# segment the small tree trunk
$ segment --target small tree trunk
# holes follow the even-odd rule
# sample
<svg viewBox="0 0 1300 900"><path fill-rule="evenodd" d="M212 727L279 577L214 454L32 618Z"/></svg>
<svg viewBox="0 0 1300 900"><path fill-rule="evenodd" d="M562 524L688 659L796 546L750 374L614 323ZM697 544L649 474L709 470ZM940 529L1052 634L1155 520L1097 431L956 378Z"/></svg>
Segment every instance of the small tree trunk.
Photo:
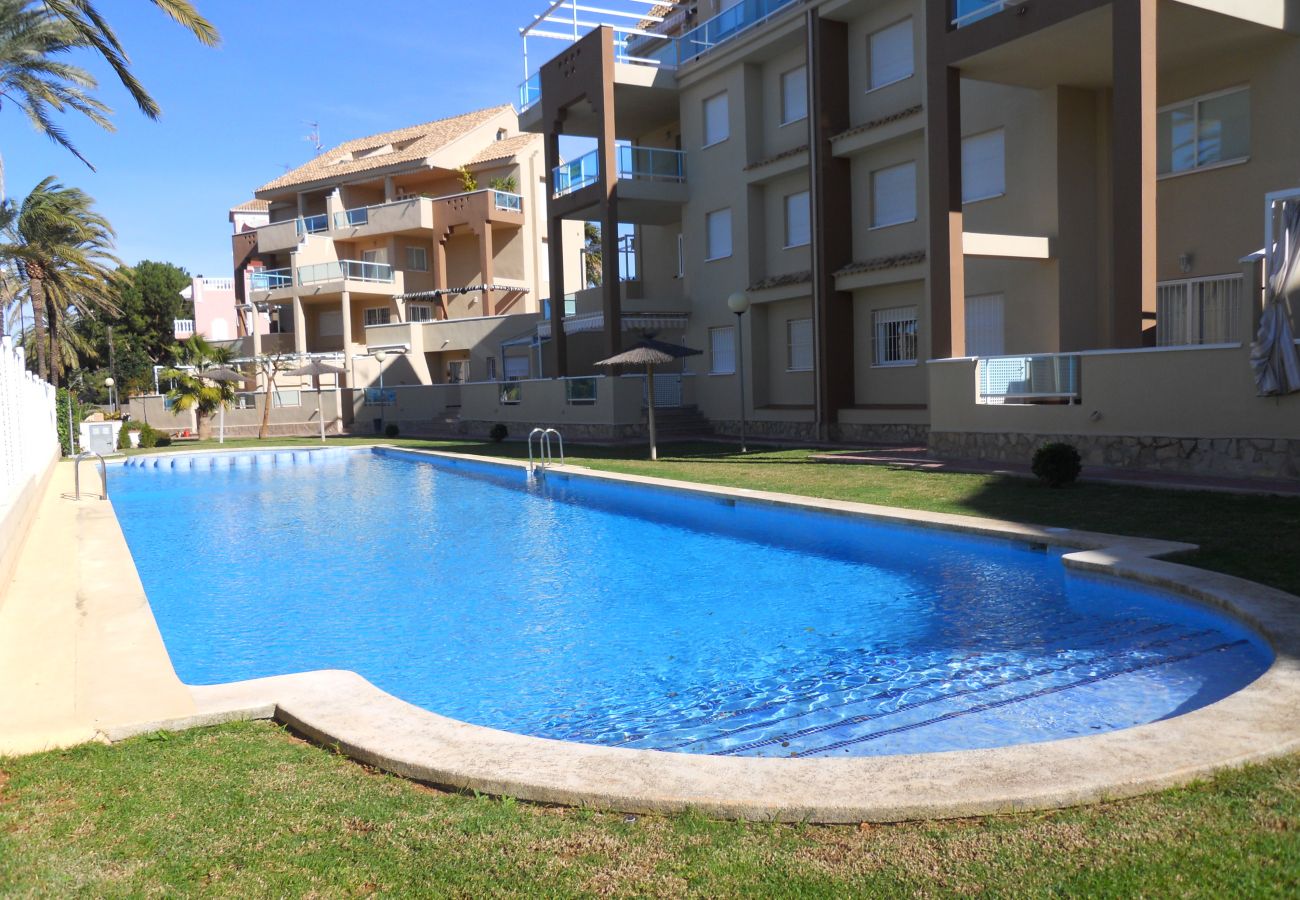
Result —
<svg viewBox="0 0 1300 900"><path fill-rule="evenodd" d="M267 387L261 425L259 429L258 439L263 440L268 436L271 410L273 405L275 386L276 369L273 364L265 372L267 380Z"/></svg>
<svg viewBox="0 0 1300 900"><path fill-rule="evenodd" d="M196 426L198 438L203 441L210 440L212 436L211 420L211 416L196 410Z"/></svg>
<svg viewBox="0 0 1300 900"><path fill-rule="evenodd" d="M47 313L49 348L48 363L50 374L49 381L54 387L58 388L62 369L62 361L60 357L58 339L58 332L60 320L52 303L47 302Z"/></svg>
<svg viewBox="0 0 1300 900"><path fill-rule="evenodd" d="M29 263L28 271L29 277L30 296L34 320L34 333L37 363L37 375L44 380L49 381L49 372L46 356L46 336L45 321L46 305L44 296L43 281L38 269L34 269Z"/></svg>

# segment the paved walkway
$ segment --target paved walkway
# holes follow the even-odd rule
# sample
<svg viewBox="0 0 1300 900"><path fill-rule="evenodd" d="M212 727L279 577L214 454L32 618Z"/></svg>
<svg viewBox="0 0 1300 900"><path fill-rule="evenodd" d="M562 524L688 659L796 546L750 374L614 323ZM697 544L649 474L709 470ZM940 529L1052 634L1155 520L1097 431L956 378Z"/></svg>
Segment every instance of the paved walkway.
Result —
<svg viewBox="0 0 1300 900"><path fill-rule="evenodd" d="M196 710L190 691L176 677L110 504L96 499L72 500L73 474L71 463L59 463L49 482L9 585L0 591L0 755L32 752L99 739L124 726L193 715ZM97 472L89 481L98 490Z"/></svg>
<svg viewBox="0 0 1300 900"><path fill-rule="evenodd" d="M1093 482L1173 489L1273 495L1300 497L1300 480L1284 479L1245 479L1131 470L1085 465L1080 479ZM883 445L867 449L817 454L812 458L828 463L884 466L911 470L981 474L1002 474L1023 477L1033 477L1027 464L997 463L975 460L948 460L932 457L925 446Z"/></svg>

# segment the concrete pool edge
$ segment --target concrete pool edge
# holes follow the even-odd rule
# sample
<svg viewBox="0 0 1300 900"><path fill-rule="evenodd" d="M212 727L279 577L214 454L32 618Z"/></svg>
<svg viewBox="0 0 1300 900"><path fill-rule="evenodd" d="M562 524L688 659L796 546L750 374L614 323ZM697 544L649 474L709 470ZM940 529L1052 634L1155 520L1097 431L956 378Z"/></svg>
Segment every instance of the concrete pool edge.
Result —
<svg viewBox="0 0 1300 900"><path fill-rule="evenodd" d="M1253 683L1217 703L1165 721L1089 737L984 750L848 759L723 758L609 748L528 737L448 719L398 700L351 672L314 672L211 687L191 687L199 716L106 732L111 740L159 727L178 727L237 718L273 718L362 762L424 782L535 801L640 812L671 812L690 808L725 817L826 822L884 821L967 816L1059 807L1131 796L1184 783L1223 769L1300 750L1300 599L1253 582L1152 558L1189 549L1191 545L899 509L557 466L546 477L590 477L923 526L1082 549L1064 556L1067 565L1153 584L1223 609L1261 632L1276 653L1272 667ZM474 465L526 469L526 463L439 452L380 447L382 455L441 458Z"/></svg>

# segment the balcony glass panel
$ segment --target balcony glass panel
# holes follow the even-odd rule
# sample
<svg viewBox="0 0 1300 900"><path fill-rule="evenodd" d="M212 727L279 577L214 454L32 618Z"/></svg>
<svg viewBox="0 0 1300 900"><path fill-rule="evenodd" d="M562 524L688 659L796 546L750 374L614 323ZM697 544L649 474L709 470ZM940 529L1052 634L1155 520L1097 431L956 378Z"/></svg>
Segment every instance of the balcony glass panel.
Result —
<svg viewBox="0 0 1300 900"><path fill-rule="evenodd" d="M367 225L369 221L369 207L352 209L336 214L335 219L335 227L339 228L348 227L357 227Z"/></svg>
<svg viewBox="0 0 1300 900"><path fill-rule="evenodd" d="M618 179L623 180L639 180L681 183L685 181L685 152L676 150L625 145L617 148ZM592 151L578 159L554 169L555 196L562 196L598 182L600 175L598 151Z"/></svg>
<svg viewBox="0 0 1300 900"><path fill-rule="evenodd" d="M537 103L541 97L541 87L540 72L533 74L519 86L519 95L516 108L517 112L522 113Z"/></svg>
<svg viewBox="0 0 1300 900"><path fill-rule="evenodd" d="M504 210L518 212L522 212L523 199L522 195L501 191L493 191L495 207L499 210Z"/></svg>
<svg viewBox="0 0 1300 900"><path fill-rule="evenodd" d="M254 270L249 273L251 288L255 291L266 291L292 287L292 271L289 267L271 270Z"/></svg>
<svg viewBox="0 0 1300 900"><path fill-rule="evenodd" d="M349 260L344 260L299 267L298 271L299 283L305 285L334 281L347 280L383 283L393 283L393 270L390 264Z"/></svg>
<svg viewBox="0 0 1300 900"><path fill-rule="evenodd" d="M326 232L329 228L329 216L326 214L317 215L299 218L297 222L297 228L298 234L310 234Z"/></svg>
<svg viewBox="0 0 1300 900"><path fill-rule="evenodd" d="M553 172L555 196L563 196L595 183L599 178L599 160L597 151L592 151L577 159L557 167Z"/></svg>
<svg viewBox="0 0 1300 900"><path fill-rule="evenodd" d="M762 22L783 8L791 4L795 0L742 0L733 6L681 36L676 42L678 62L685 62L729 40L749 28Z"/></svg>
<svg viewBox="0 0 1300 900"><path fill-rule="evenodd" d="M953 24L960 28L995 14L1003 10L1007 4L1008 0L953 0Z"/></svg>

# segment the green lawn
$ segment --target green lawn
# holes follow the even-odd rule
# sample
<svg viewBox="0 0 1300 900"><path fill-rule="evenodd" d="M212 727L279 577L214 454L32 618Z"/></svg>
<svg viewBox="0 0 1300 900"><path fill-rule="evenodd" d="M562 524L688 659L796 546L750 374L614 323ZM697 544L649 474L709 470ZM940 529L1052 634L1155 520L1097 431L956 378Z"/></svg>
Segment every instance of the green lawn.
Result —
<svg viewBox="0 0 1300 900"><path fill-rule="evenodd" d="M0 761L0 894L30 895L183 893L264 896L579 894L741 896L945 895L1296 896L1300 891L1300 756L1223 775L1209 783L1106 806L989 819L857 828L713 822L697 816L635 818L449 794L368 770L265 724L240 724ZM1195 542L1203 548L1185 560L1300 593L1300 557L1277 536L1300 533L1300 500L1152 490L1089 484L1053 491L1021 479L815 464L804 450L765 451L740 457L721 444L673 446L658 464L639 459L642 449L571 447L570 461L602 469ZM399 445L521 456L523 445L455 444L399 439Z"/></svg>

